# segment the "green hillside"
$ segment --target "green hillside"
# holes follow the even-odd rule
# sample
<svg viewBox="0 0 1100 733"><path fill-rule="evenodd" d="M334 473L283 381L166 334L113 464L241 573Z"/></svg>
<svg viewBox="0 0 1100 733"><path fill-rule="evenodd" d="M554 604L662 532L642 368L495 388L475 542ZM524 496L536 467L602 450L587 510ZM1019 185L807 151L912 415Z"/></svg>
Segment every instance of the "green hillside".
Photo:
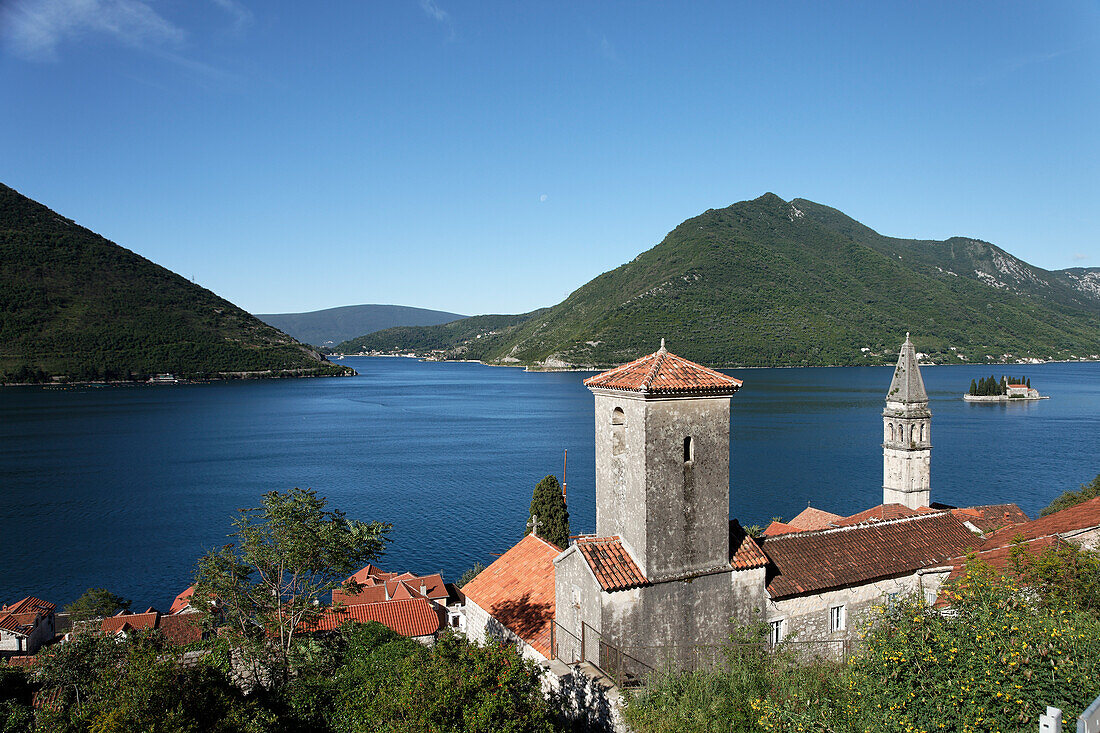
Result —
<svg viewBox="0 0 1100 733"><path fill-rule="evenodd" d="M384 353L411 352L425 354L434 351L445 352L445 357L451 359L481 360L487 356L489 347L534 316L547 313L548 309L541 309L531 313L516 315L486 315L464 318L440 325L421 327L395 327L368 334L340 343L332 350L336 353L359 353L380 352Z"/></svg>
<svg viewBox="0 0 1100 733"><path fill-rule="evenodd" d="M78 225L0 183L0 382L42 381L58 375L74 380L109 379L140 379L163 371L187 378L211 378L237 376L340 375L351 371L332 364L311 350L220 297Z"/></svg>
<svg viewBox="0 0 1100 733"><path fill-rule="evenodd" d="M906 330L933 360L949 363L984 363L1014 359L1088 357L1100 351L1100 301L1064 275L1034 268L988 243L962 239L932 242L886 238L833 209L799 199L789 202L769 193L757 199L706 212L679 225L661 243L629 262L590 281L543 315L480 341L484 361L549 366L607 366L654 351L663 336L674 353L713 366L740 366L881 364L891 362Z"/></svg>

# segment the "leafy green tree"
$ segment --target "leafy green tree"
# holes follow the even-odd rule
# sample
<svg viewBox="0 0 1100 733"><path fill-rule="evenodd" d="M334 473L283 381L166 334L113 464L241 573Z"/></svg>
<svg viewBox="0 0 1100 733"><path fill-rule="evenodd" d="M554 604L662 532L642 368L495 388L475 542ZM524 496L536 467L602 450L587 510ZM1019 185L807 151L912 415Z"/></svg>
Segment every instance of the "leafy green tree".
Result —
<svg viewBox="0 0 1100 733"><path fill-rule="evenodd" d="M434 731L484 733L507 731L518 733L548 733L555 730L554 716L540 689L541 669L531 662L523 659L513 645L493 640L483 646L456 635L445 635L429 650L376 624L348 625L348 652L334 675L336 696L327 717L332 731Z"/></svg>
<svg viewBox="0 0 1100 733"><path fill-rule="evenodd" d="M53 647L43 655L36 673L42 687L40 695L52 702L39 708L35 727L38 731L116 733L141 730L156 733L195 731L259 733L274 729L274 716L247 699L206 656L186 666L158 631L133 633L122 639L91 634L79 636L71 642Z"/></svg>
<svg viewBox="0 0 1100 733"><path fill-rule="evenodd" d="M74 622L78 622L111 616L121 611L130 609L132 601L123 598L103 588L89 588L77 599L64 608Z"/></svg>
<svg viewBox="0 0 1100 733"><path fill-rule="evenodd" d="M534 490L529 512L529 516L536 516L538 521L538 536L562 548L568 547L569 537L569 516L561 486L555 475L548 475L537 484ZM525 535L530 533L532 528L528 525Z"/></svg>
<svg viewBox="0 0 1100 733"><path fill-rule="evenodd" d="M476 562L474 566L468 569L462 574L457 583L458 587L461 588L471 581L487 567L480 562Z"/></svg>
<svg viewBox="0 0 1100 733"><path fill-rule="evenodd" d="M234 541L200 559L192 602L205 612L208 625L221 624L223 633L250 669L253 683L276 689L290 678L297 637L323 615L322 599L344 583L345 578L367 563L381 558L390 524L349 520L342 512L325 510L326 501L313 490L294 489L288 492L270 492L263 495L261 507L240 510L231 535Z"/></svg>
<svg viewBox="0 0 1100 733"><path fill-rule="evenodd" d="M33 726L34 720L32 705L32 688L22 668L9 666L0 662L0 733L29 733Z"/></svg>
<svg viewBox="0 0 1100 733"><path fill-rule="evenodd" d="M1040 516L1046 516L1055 512L1071 507L1100 496L1100 473L1088 484L1082 485L1078 491L1069 490L1065 491L1040 512Z"/></svg>

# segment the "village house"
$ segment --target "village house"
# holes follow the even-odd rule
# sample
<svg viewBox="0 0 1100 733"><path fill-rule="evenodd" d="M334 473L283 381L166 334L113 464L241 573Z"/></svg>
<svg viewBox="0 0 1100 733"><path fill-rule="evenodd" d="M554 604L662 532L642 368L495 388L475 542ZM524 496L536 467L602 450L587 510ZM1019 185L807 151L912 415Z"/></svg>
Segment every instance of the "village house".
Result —
<svg viewBox="0 0 1100 733"><path fill-rule="evenodd" d="M887 392L883 420L883 504L846 516L809 507L787 523L774 522L756 539L730 518L730 401L743 382L669 353L662 342L659 351L584 381L594 395L596 456L596 532L559 549L534 535L526 536L466 586L468 636L479 640L493 636L515 641L525 656L541 661L612 663L626 659L651 668L668 661L688 665L696 650L725 642L732 622L764 621L772 640L814 645L815 653L839 654L858 638L856 620L872 608L910 594L921 594L930 604L940 597L942 585L973 551L994 558L1021 532L1035 551L1064 540L1095 547L1100 529L1100 500L1032 522L1015 504L958 508L931 502L931 413L915 349L907 334Z"/></svg>
<svg viewBox="0 0 1100 733"><path fill-rule="evenodd" d="M43 645L53 640L55 633L55 604L33 597L27 597L17 602L0 608L0 657L32 655Z"/></svg>
<svg viewBox="0 0 1100 733"><path fill-rule="evenodd" d="M330 631L346 621L376 621L403 635L426 644L432 644L445 629L465 631L464 595L454 584L445 583L440 573L419 576L410 572L398 573L384 571L373 565L368 565L348 578L344 587L333 590L331 607L312 631Z"/></svg>
<svg viewBox="0 0 1100 733"><path fill-rule="evenodd" d="M99 629L106 635L122 639L136 631L158 630L163 633L170 643L181 646L205 639L199 615L192 610L177 611L176 613L164 614L151 607L142 613L132 613L125 610L102 620Z"/></svg>

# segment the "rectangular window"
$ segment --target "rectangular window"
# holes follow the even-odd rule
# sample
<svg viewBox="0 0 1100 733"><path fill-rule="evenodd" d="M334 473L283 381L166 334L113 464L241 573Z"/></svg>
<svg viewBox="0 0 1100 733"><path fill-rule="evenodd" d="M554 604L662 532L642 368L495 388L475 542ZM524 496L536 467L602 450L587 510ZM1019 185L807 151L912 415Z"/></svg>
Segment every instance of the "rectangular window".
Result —
<svg viewBox="0 0 1100 733"><path fill-rule="evenodd" d="M844 631L846 627L846 609L844 605L831 607L829 611L829 627L831 632Z"/></svg>
<svg viewBox="0 0 1100 733"><path fill-rule="evenodd" d="M893 592L888 592L886 595L886 609L892 609L900 598L900 591L895 591Z"/></svg>
<svg viewBox="0 0 1100 733"><path fill-rule="evenodd" d="M779 643L783 640L785 629L785 624L784 620L775 620L770 623L771 630L770 633L770 642L774 645Z"/></svg>

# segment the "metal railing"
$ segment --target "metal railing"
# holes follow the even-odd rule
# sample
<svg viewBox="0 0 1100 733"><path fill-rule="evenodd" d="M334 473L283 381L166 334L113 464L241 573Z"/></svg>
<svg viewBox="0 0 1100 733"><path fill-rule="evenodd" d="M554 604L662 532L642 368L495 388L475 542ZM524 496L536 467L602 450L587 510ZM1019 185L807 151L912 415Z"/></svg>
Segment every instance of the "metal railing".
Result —
<svg viewBox="0 0 1100 733"><path fill-rule="evenodd" d="M820 661L846 662L854 651L858 642L852 639L808 640L786 640L774 645L768 642L701 645L644 645L622 646L611 643L589 625L582 622L579 636L554 621L551 627L552 657L570 665L587 662L596 666L620 687L638 686L644 682L646 676L658 671L674 670L680 672L715 670L730 666L739 655L787 653L800 663Z"/></svg>

